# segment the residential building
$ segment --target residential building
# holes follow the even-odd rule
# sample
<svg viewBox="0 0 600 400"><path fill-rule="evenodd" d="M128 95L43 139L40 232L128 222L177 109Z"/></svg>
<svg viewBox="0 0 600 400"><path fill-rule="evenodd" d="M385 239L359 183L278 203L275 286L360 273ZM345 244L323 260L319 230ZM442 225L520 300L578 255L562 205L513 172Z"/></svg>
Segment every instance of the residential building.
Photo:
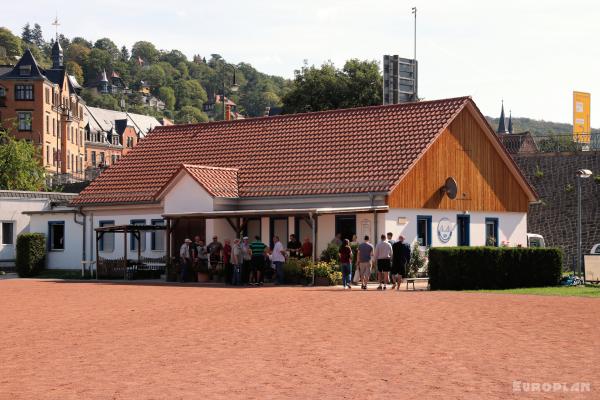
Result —
<svg viewBox="0 0 600 400"><path fill-rule="evenodd" d="M139 248L145 257L172 256L184 238L192 236L228 238L257 235L268 245L272 236L286 237L292 232L315 243L313 256L318 256L338 232L345 238L368 235L375 242L381 233L392 232L424 246L499 245L503 242L526 246L528 204L537 201L537 196L471 98L462 97L450 99L189 125L156 127L141 146L131 150L126 162L107 169L71 202L86 216L86 225L95 228L109 224L166 224L166 236L142 231L140 239L127 237L125 242L129 250ZM98 250L99 260L123 258L123 239L115 240L110 250L98 248L95 240L88 236L86 255L93 258Z"/></svg>
<svg viewBox="0 0 600 400"><path fill-rule="evenodd" d="M0 122L14 137L29 141L39 147L43 165L48 173L76 175L81 174L85 168L84 157L84 127L83 108L85 104L76 91L79 87L74 77L68 75L64 66L62 49L56 40L52 48L52 68L45 70L40 67L28 48L15 66L9 71L0 76Z"/></svg>

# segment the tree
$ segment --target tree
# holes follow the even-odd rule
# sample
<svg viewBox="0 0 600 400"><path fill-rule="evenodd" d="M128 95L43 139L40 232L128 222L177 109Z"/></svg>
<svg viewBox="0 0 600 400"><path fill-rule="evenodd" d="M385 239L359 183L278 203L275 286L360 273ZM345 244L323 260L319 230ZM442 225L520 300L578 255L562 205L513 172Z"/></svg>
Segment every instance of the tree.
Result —
<svg viewBox="0 0 600 400"><path fill-rule="evenodd" d="M165 101L165 107L169 110L173 110L175 106L176 99L174 90L170 87L164 86L159 88L158 92L158 96L164 103Z"/></svg>
<svg viewBox="0 0 600 400"><path fill-rule="evenodd" d="M191 106L183 106L176 114L175 119L177 123L191 123L208 122L208 116L198 108Z"/></svg>
<svg viewBox="0 0 600 400"><path fill-rule="evenodd" d="M128 50L126 46L122 46L120 53L121 62L122 61L126 62L130 59L130 55Z"/></svg>
<svg viewBox="0 0 600 400"><path fill-rule="evenodd" d="M73 61L67 61L65 65L66 67L67 73L74 76L79 84L83 84L84 78L83 70L80 65Z"/></svg>
<svg viewBox="0 0 600 400"><path fill-rule="evenodd" d="M87 49L91 49L93 46L92 42L85 39L85 38L80 37L76 37L71 40L71 44L77 44L89 48Z"/></svg>
<svg viewBox="0 0 600 400"><path fill-rule="evenodd" d="M37 191L43 189L45 182L44 169L40 162L41 156L38 148L34 145L23 140L17 140L8 134L5 128L0 127L0 189L5 190L14 190Z"/></svg>
<svg viewBox="0 0 600 400"><path fill-rule="evenodd" d="M120 52L118 48L115 43L111 40L107 38L102 38L97 40L94 44L94 48L106 51L107 52L111 55L112 60L115 60L119 58L120 54Z"/></svg>
<svg viewBox="0 0 600 400"><path fill-rule="evenodd" d="M24 42L29 44L33 44L33 37L31 28L29 23L28 23L23 27L22 31L21 38Z"/></svg>
<svg viewBox="0 0 600 400"><path fill-rule="evenodd" d="M151 64L157 62L159 58L160 53L152 43L145 41L138 41L133 45L131 53L133 57L137 59L138 57L145 61L146 63Z"/></svg>
<svg viewBox="0 0 600 400"><path fill-rule="evenodd" d="M35 23L34 26L33 30L31 30L31 37L32 43L41 48L45 45L45 41L44 40L41 26L37 23Z"/></svg>
<svg viewBox="0 0 600 400"><path fill-rule="evenodd" d="M325 63L319 68L305 65L295 73L295 78L291 90L284 95L283 100L285 113L293 113L365 106L381 104L382 98L382 79L377 62L373 61L363 61L352 59L347 62L342 70L336 69L332 63Z"/></svg>
<svg viewBox="0 0 600 400"><path fill-rule="evenodd" d="M166 75L164 70L161 66L157 65L150 65L149 67L141 70L138 77L140 81L144 81L150 85L154 87L160 87L165 83L165 79Z"/></svg>
<svg viewBox="0 0 600 400"><path fill-rule="evenodd" d="M104 50L97 48L93 48L88 56L86 63L84 65L84 73L86 82L92 82L98 80L102 71L106 70L110 72L113 60L113 59L110 53Z"/></svg>
<svg viewBox="0 0 600 400"><path fill-rule="evenodd" d="M72 61L80 65L85 65L88 57L91 51L89 48L79 43L72 42L68 47L65 52L65 60Z"/></svg>
<svg viewBox="0 0 600 400"><path fill-rule="evenodd" d="M5 28L0 27L0 64L10 64L14 63L15 59L22 55L22 50L21 39L17 36L13 35L11 31Z"/></svg>

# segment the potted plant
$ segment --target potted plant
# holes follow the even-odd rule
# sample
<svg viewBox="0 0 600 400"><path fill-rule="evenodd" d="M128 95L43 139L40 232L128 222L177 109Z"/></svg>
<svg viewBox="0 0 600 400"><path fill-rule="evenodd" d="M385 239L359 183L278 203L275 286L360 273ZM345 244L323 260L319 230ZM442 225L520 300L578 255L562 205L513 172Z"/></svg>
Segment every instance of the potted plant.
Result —
<svg viewBox="0 0 600 400"><path fill-rule="evenodd" d="M316 286L327 286L331 285L330 275L333 271L331 263L322 261L314 264L314 277L315 275L314 284Z"/></svg>

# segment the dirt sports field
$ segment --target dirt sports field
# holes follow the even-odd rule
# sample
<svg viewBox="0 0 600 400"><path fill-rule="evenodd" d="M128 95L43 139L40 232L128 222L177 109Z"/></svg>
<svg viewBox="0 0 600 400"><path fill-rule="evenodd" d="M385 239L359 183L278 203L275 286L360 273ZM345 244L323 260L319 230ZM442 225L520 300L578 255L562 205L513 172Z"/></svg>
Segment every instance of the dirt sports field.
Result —
<svg viewBox="0 0 600 400"><path fill-rule="evenodd" d="M343 291L337 288L270 287L240 289L181 286L108 284L19 280L0 281L0 399L264 399L287 398L312 399L554 399L600 399L600 303L599 299L440 292ZM591 392L514 392L514 382L542 383L591 383Z"/></svg>

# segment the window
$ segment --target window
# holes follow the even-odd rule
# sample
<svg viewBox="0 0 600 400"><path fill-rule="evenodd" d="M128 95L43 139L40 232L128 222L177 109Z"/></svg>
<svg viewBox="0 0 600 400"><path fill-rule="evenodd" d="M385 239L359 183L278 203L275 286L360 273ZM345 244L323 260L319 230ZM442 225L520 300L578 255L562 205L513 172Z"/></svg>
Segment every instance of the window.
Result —
<svg viewBox="0 0 600 400"><path fill-rule="evenodd" d="M56 136L56 123L54 117L52 120L52 132L53 136Z"/></svg>
<svg viewBox="0 0 600 400"><path fill-rule="evenodd" d="M99 153L100 157L100 164L104 165L105 163L105 153L103 152L101 152Z"/></svg>
<svg viewBox="0 0 600 400"><path fill-rule="evenodd" d="M98 250L104 252L112 253L114 250L114 239L115 241L114 233L110 232L107 232L103 234L98 243ZM99 227L112 226L114 225L114 221L113 220L109 221L99 221Z"/></svg>
<svg viewBox="0 0 600 400"><path fill-rule="evenodd" d="M139 250L138 249L138 240L132 235L134 234L130 234L130 250L135 251ZM145 236L145 232L141 231L140 234L141 244L140 249L142 252L145 251L146 243ZM129 221L133 225L145 225L146 221L142 219L138 220L137 219Z"/></svg>
<svg viewBox="0 0 600 400"><path fill-rule="evenodd" d="M30 112L18 112L18 127L19 131L31 131L32 129L32 113Z"/></svg>
<svg viewBox="0 0 600 400"><path fill-rule="evenodd" d="M485 221L486 229L485 246L499 246L499 222L498 218L486 218Z"/></svg>
<svg viewBox="0 0 600 400"><path fill-rule="evenodd" d="M48 224L49 228L49 232L48 236L49 240L49 251L60 251L64 250L65 228L63 220L59 222L49 222Z"/></svg>
<svg viewBox="0 0 600 400"><path fill-rule="evenodd" d="M421 246L431 246L431 234L432 216L417 216L417 238Z"/></svg>
<svg viewBox="0 0 600 400"><path fill-rule="evenodd" d="M15 100L33 100L33 85L15 85Z"/></svg>
<svg viewBox="0 0 600 400"><path fill-rule="evenodd" d="M46 147L46 164L50 164L50 147L48 144Z"/></svg>
<svg viewBox="0 0 600 400"><path fill-rule="evenodd" d="M50 104L50 92L49 88L45 88L45 102L48 104Z"/></svg>
<svg viewBox="0 0 600 400"><path fill-rule="evenodd" d="M71 162L70 153L68 149L67 152L67 168L69 169L71 168L71 164L70 160Z"/></svg>
<svg viewBox="0 0 600 400"><path fill-rule="evenodd" d="M21 65L19 68L19 75L22 76L27 76L31 75L31 65Z"/></svg>
<svg viewBox="0 0 600 400"><path fill-rule="evenodd" d="M92 166L96 167L96 153L97 152L93 151L91 153L91 160Z"/></svg>
<svg viewBox="0 0 600 400"><path fill-rule="evenodd" d="M14 243L14 222L2 222L1 243L4 245L13 245Z"/></svg>
<svg viewBox="0 0 600 400"><path fill-rule="evenodd" d="M128 137L127 140L127 146L128 148L132 148L133 146L133 139L132 137Z"/></svg>
<svg viewBox="0 0 600 400"><path fill-rule="evenodd" d="M151 250L156 251L165 251L165 233L164 229L159 231L153 231L151 234ZM165 226L165 221L161 219L153 219L151 222L152 225L159 226Z"/></svg>
<svg viewBox="0 0 600 400"><path fill-rule="evenodd" d="M4 87L0 87L0 98L6 97L6 89Z"/></svg>
<svg viewBox="0 0 600 400"><path fill-rule="evenodd" d="M461 214L457 216L457 246L470 246L470 215Z"/></svg>

